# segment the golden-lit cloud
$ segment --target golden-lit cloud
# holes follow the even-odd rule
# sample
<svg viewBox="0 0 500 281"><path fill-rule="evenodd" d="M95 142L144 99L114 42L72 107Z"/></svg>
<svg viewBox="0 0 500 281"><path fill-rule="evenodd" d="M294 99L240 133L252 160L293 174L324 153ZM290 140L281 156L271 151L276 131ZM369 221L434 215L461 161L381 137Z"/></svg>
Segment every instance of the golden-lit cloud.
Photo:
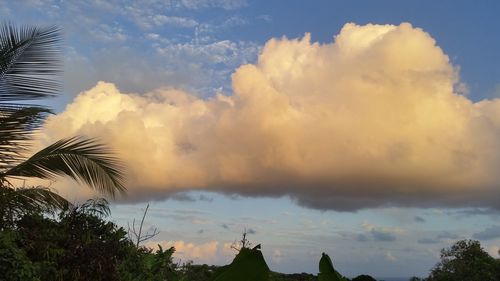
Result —
<svg viewBox="0 0 500 281"><path fill-rule="evenodd" d="M230 248L231 243L221 243L217 241L210 241L202 243L196 243L179 240L180 241L171 241L163 240L159 241L148 241L145 246L157 251L160 245L164 251L172 247L176 248L173 257L184 262L192 261L198 264L204 263L207 264L226 264L231 261L235 254L234 250Z"/></svg>
<svg viewBox="0 0 500 281"><path fill-rule="evenodd" d="M100 137L114 149L128 166L128 200L160 199L176 192L196 189L252 196L290 196L300 204L314 208L348 210L385 205L420 206L498 206L500 154L500 99L472 102L463 92L466 87L460 83L457 69L429 34L406 23L399 25L357 25L349 23L344 26L331 44L311 43L309 33L300 39L272 39L265 45L256 64L243 65L231 76L234 94L230 96L219 94L210 98L202 98L174 89L159 89L145 94L123 93L113 84L101 82L91 89L82 93L61 113L49 119L43 131L46 143L65 136L80 134Z"/></svg>

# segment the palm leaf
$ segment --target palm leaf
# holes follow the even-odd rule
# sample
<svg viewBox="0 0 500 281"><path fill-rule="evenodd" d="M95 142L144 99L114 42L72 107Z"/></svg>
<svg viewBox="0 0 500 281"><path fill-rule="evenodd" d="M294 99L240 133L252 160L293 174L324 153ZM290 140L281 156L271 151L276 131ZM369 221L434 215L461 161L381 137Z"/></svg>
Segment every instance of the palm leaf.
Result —
<svg viewBox="0 0 500 281"><path fill-rule="evenodd" d="M97 198L93 199L89 199L79 206L75 207L78 208L85 213L101 217L105 217L110 215L111 211L109 207L109 202L104 198Z"/></svg>
<svg viewBox="0 0 500 281"><path fill-rule="evenodd" d="M71 204L65 199L56 193L45 187L23 188L15 189L7 187L0 187L0 221L3 222L7 221L12 223L16 219L26 214L45 212L52 212L58 210L67 209Z"/></svg>
<svg viewBox="0 0 500 281"><path fill-rule="evenodd" d="M41 107L24 107L0 105L0 169L4 170L12 167L15 163L19 163L21 159L25 159L21 156L30 146L30 141L33 134L42 124L46 116L50 112L48 109Z"/></svg>
<svg viewBox="0 0 500 281"><path fill-rule="evenodd" d="M17 28L11 24L3 24L0 28L0 102L16 102L22 100L39 99L57 95L62 85L55 78L61 71L61 64L59 59L61 35L59 28L54 26L46 28L28 26Z"/></svg>
<svg viewBox="0 0 500 281"><path fill-rule="evenodd" d="M47 147L20 164L12 168L3 174L2 178L15 176L26 177L36 177L46 179L52 179L57 176L64 175L68 176L79 182L84 183L101 192L106 193L114 197L116 190L124 194L125 189L123 182L123 168L116 158L112 156L111 151L104 146L93 139L87 139L80 137L74 137L63 139Z"/></svg>

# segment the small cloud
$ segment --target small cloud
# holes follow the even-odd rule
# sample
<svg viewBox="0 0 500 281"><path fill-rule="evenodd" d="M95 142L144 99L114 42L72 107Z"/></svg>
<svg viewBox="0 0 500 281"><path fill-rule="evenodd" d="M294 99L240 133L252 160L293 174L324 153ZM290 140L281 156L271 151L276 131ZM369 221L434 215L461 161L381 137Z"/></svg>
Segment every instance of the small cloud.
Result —
<svg viewBox="0 0 500 281"><path fill-rule="evenodd" d="M190 28L194 27L198 25L197 21L193 19L182 17L171 16L161 15L156 15L151 18L153 24L157 26L169 25L177 27L186 28Z"/></svg>
<svg viewBox="0 0 500 281"><path fill-rule="evenodd" d="M364 242L368 241L368 239L366 235L362 234L358 234L356 237L356 241L360 242Z"/></svg>
<svg viewBox="0 0 500 281"><path fill-rule="evenodd" d="M437 239L449 239L453 240L455 239L459 239L459 236L456 234L445 231L446 232L443 232L437 235Z"/></svg>
<svg viewBox="0 0 500 281"><path fill-rule="evenodd" d="M370 233L375 240L377 241L388 242L396 240L396 236L391 233L388 232L378 231L374 229L372 229Z"/></svg>
<svg viewBox="0 0 500 281"><path fill-rule="evenodd" d="M414 219L415 222L422 223L423 223L427 221L423 218L419 216L415 216Z"/></svg>
<svg viewBox="0 0 500 281"><path fill-rule="evenodd" d="M220 26L224 28L228 28L232 27L245 25L248 24L248 21L244 18L240 16L232 16L224 21Z"/></svg>
<svg viewBox="0 0 500 281"><path fill-rule="evenodd" d="M396 261L396 257L393 256L391 252L386 252L384 256L386 260L391 261Z"/></svg>
<svg viewBox="0 0 500 281"><path fill-rule="evenodd" d="M440 240L439 239L427 238L422 238L424 239L419 239L417 242L420 244L435 244L440 243Z"/></svg>
<svg viewBox="0 0 500 281"><path fill-rule="evenodd" d="M396 240L395 232L396 233L400 233L404 231L402 229L396 228L378 227L366 221L362 222L362 226L369 235L376 241L387 242Z"/></svg>
<svg viewBox="0 0 500 281"><path fill-rule="evenodd" d="M270 15L264 14L265 15L260 15L256 17L259 20L261 20L268 23L271 22L272 22L272 17Z"/></svg>
<svg viewBox="0 0 500 281"><path fill-rule="evenodd" d="M500 225L498 226L492 226L480 232L473 234L473 238L475 239L484 240L490 240L498 238L500 238Z"/></svg>
<svg viewBox="0 0 500 281"><path fill-rule="evenodd" d="M212 202L213 202L213 198L205 195L201 194L198 199L199 201Z"/></svg>
<svg viewBox="0 0 500 281"><path fill-rule="evenodd" d="M182 193L176 193L168 198L174 200L176 201L187 202L195 202L196 200L190 195L186 193L180 192Z"/></svg>
<svg viewBox="0 0 500 281"><path fill-rule="evenodd" d="M467 208L465 209L455 210L451 211L447 211L446 214L449 215L454 216L460 219L460 218L474 216L486 216L497 215L500 211L495 209L489 208Z"/></svg>
<svg viewBox="0 0 500 281"><path fill-rule="evenodd" d="M246 233L249 234L256 234L256 231L254 229L250 228L248 228L247 230L246 228Z"/></svg>
<svg viewBox="0 0 500 281"><path fill-rule="evenodd" d="M156 40L160 39L160 35L155 33L148 33L147 35L146 33L146 38L150 40Z"/></svg>
<svg viewBox="0 0 500 281"><path fill-rule="evenodd" d="M275 249L273 253L273 254L272 258L273 262L278 263L280 263L282 260L284 256L284 255L281 250L277 249Z"/></svg>
<svg viewBox="0 0 500 281"><path fill-rule="evenodd" d="M248 4L246 0L183 0L179 2L184 8L196 10L200 9L215 8L220 8L226 10L235 10L247 6Z"/></svg>

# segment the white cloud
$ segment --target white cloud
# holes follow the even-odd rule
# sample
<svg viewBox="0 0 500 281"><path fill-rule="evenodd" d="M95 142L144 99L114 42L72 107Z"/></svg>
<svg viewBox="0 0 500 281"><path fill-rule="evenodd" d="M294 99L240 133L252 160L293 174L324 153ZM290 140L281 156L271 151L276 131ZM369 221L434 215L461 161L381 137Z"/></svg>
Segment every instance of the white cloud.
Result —
<svg viewBox="0 0 500 281"><path fill-rule="evenodd" d="M248 42L236 42L228 40L221 40L223 41L218 41L207 44L186 43L178 44L172 44L164 46L158 46L156 49L158 53L170 60L174 60L176 57L183 58L190 58L184 60L187 61L214 64L234 65L238 63L245 63L251 60L255 56L259 49L258 45Z"/></svg>
<svg viewBox="0 0 500 281"><path fill-rule="evenodd" d="M385 259L392 262L397 260L397 258L393 256L391 252L387 251L384 255Z"/></svg>
<svg viewBox="0 0 500 281"><path fill-rule="evenodd" d="M278 249L275 249L272 256L272 260L274 263L278 263L278 264L282 262L284 255L282 251Z"/></svg>
<svg viewBox="0 0 500 281"><path fill-rule="evenodd" d="M272 16L265 14L257 16L257 19L261 20L265 22L269 22L268 23L273 21L273 20Z"/></svg>
<svg viewBox="0 0 500 281"><path fill-rule="evenodd" d="M183 7L190 9L196 9L217 8L221 8L227 10L233 10L238 9L247 5L247 1L245 0L181 0L180 2Z"/></svg>
<svg viewBox="0 0 500 281"><path fill-rule="evenodd" d="M332 44L311 43L308 33L303 39L272 39L264 47L257 64L242 65L232 76L234 96L217 95L205 100L175 89L159 89L143 95L121 93L113 84L102 83L78 96L61 114L51 117L44 128L48 140L78 133L101 137L119 153L129 167L129 200L139 200L164 197L174 192L196 189L227 192L232 194L278 196L289 195L300 204L321 209L349 210L386 205L421 206L480 206L499 207L498 200L500 179L496 171L500 163L500 99L486 100L475 103L454 91L459 80L457 70L429 34L406 23L397 26L346 24ZM242 48L233 42L221 41L196 50L190 45L158 47L168 57L176 54L202 58L213 63L231 64L239 60Z"/></svg>
<svg viewBox="0 0 500 281"><path fill-rule="evenodd" d="M122 28L118 26L111 26L102 23L97 26L92 32L94 38L100 41L109 42L115 43L120 42L127 40L127 36Z"/></svg>
<svg viewBox="0 0 500 281"><path fill-rule="evenodd" d="M177 27L189 28L196 27L199 23L195 20L190 18L174 16L169 16L158 14L160 15L156 15L148 17L148 21L142 23L147 26L153 25L158 26L169 25Z"/></svg>

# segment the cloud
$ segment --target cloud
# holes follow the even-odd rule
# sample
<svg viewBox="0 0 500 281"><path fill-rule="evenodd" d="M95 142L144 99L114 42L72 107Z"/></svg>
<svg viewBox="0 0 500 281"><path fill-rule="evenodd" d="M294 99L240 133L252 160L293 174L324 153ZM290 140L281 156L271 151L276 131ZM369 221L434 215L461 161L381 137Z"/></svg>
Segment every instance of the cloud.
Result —
<svg viewBox="0 0 500 281"><path fill-rule="evenodd" d="M169 16L158 14L159 15L154 15L149 18L152 25L160 26L165 25L170 25L178 27L187 28L191 28L196 27L199 23L195 20L190 18L173 16Z"/></svg>
<svg viewBox="0 0 500 281"><path fill-rule="evenodd" d="M490 248L489 246L487 250L489 254L493 257L498 259L500 255L500 247L496 246L491 246Z"/></svg>
<svg viewBox="0 0 500 281"><path fill-rule="evenodd" d="M391 261L392 262L397 260L397 258L393 256L391 252L387 251L384 255L384 256L387 261Z"/></svg>
<svg viewBox="0 0 500 281"><path fill-rule="evenodd" d="M175 57L186 57L191 58L190 61L207 62L214 65L218 64L233 65L237 63L241 63L244 60L249 61L258 50L258 46L252 43L246 42L235 42L228 40L220 40L222 41L213 42L205 45L201 45L194 43L174 44L163 46L159 46L155 49L163 58L167 58L172 61L175 61Z"/></svg>
<svg viewBox="0 0 500 281"><path fill-rule="evenodd" d="M448 232L449 231L444 231L446 232L443 232L437 235L437 239L448 239L455 240L460 238L460 236L456 234Z"/></svg>
<svg viewBox="0 0 500 281"><path fill-rule="evenodd" d="M217 8L221 8L227 10L233 10L241 8L247 5L247 1L245 0L181 0L180 2L183 7L190 9L196 9Z"/></svg>
<svg viewBox="0 0 500 281"><path fill-rule="evenodd" d="M467 209L447 210L446 213L448 215L453 216L459 219L465 218L473 216L496 216L498 215L499 209L486 208L465 208Z"/></svg>
<svg viewBox="0 0 500 281"><path fill-rule="evenodd" d="M180 193L176 193L169 198L177 201L186 202L194 202L197 200L194 197L187 193L181 192Z"/></svg>
<svg viewBox="0 0 500 281"><path fill-rule="evenodd" d="M257 63L240 66L232 76L233 96L219 94L205 99L179 90L164 87L142 95L122 92L113 84L102 82L82 93L60 114L49 119L43 131L45 144L68 135L81 134L98 137L110 144L128 166L128 200L136 201L165 198L174 193L190 190L206 190L246 196L289 196L299 204L312 208L348 211L388 205L425 207L438 206L460 207L469 206L498 208L500 152L500 99L473 101L456 91L459 80L457 69L429 34L406 23L399 25L371 25L359 26L351 23L345 25L331 44L311 43L309 33L301 39L270 39L262 50ZM232 43L222 41L210 46L212 63L230 63L234 54ZM179 52L204 57L204 53L180 45Z"/></svg>
<svg viewBox="0 0 500 281"><path fill-rule="evenodd" d="M205 263L210 264L225 264L234 256L234 252L230 248L230 243L221 243L217 241L211 241L199 244L183 241L167 241L163 240L161 241L150 241L144 244L145 246L156 250L159 244L164 250L171 247L175 248L174 258L179 259L184 262L189 261L199 264Z"/></svg>
<svg viewBox="0 0 500 281"><path fill-rule="evenodd" d="M442 242L438 239L428 238L423 238L416 241L420 244L436 244Z"/></svg>
<svg viewBox="0 0 500 281"><path fill-rule="evenodd" d="M279 264L283 260L284 256L283 252L281 250L277 249L276 248L273 252L272 259L273 262Z"/></svg>
<svg viewBox="0 0 500 281"><path fill-rule="evenodd" d="M100 1L64 1L44 0L42 1L13 1L5 5L0 4L0 11L7 9L10 11L6 16L13 19L22 18L37 25L42 24L56 24L63 27L68 48L65 52L67 60L64 79L66 92L72 96L95 85L100 80L116 83L123 90L143 93L162 86L169 86L191 91L195 91L201 95L213 95L216 89L230 90L230 74L236 67L250 59L254 62L260 46L256 43L224 40L230 30L249 22L245 18L226 11L246 7L246 1L237 0L133 1L120 0ZM210 59L221 56L210 51L219 52L224 46L229 47L233 53L226 56L231 64L224 62L214 62ZM169 57L159 53L158 49L182 52ZM214 9L215 17L202 17L204 9ZM190 52L182 53L185 48L190 48Z"/></svg>
<svg viewBox="0 0 500 281"><path fill-rule="evenodd" d="M423 238L418 240L417 242L420 244L436 244L442 242L442 240L455 240L460 239L460 236L456 234L446 231L445 231L438 234L437 234L435 238Z"/></svg>
<svg viewBox="0 0 500 281"><path fill-rule="evenodd" d="M387 232L378 231L374 229L370 231L370 233L374 239L376 241L389 242L394 241L396 240L396 236L394 234Z"/></svg>
<svg viewBox="0 0 500 281"><path fill-rule="evenodd" d="M383 242L391 242L396 240L396 234L404 232L402 229L398 228L382 227L378 227L365 221L362 224L363 229L365 230L366 234L366 235L363 234L359 234L357 237L357 241L364 242L362 241L367 241L367 235L369 235L374 239L372 240Z"/></svg>
<svg viewBox="0 0 500 281"><path fill-rule="evenodd" d="M415 216L414 219L415 222L422 223L423 223L427 221L423 218L419 216Z"/></svg>
<svg viewBox="0 0 500 281"><path fill-rule="evenodd" d="M366 235L362 234L358 234L356 237L356 241L360 242L364 242L368 241L368 239Z"/></svg>
<svg viewBox="0 0 500 281"><path fill-rule="evenodd" d="M484 240L490 240L500 238L500 226L496 225L498 226L492 226L480 232L473 234L473 238L475 239Z"/></svg>

